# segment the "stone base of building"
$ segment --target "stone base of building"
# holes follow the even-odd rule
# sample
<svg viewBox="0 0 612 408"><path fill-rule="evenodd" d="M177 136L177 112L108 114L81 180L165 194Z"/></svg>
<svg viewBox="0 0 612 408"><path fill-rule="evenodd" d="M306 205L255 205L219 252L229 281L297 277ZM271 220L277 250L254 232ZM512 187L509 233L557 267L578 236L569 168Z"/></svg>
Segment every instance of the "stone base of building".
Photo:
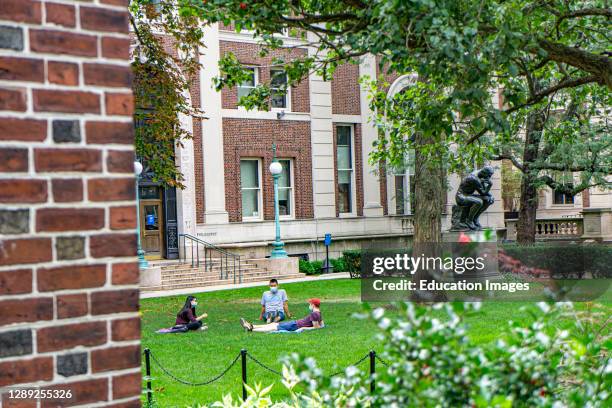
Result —
<svg viewBox="0 0 612 408"><path fill-rule="evenodd" d="M140 285L141 289L148 290L146 289L153 290L161 288L162 284L161 266L151 266L144 269L140 269Z"/></svg>

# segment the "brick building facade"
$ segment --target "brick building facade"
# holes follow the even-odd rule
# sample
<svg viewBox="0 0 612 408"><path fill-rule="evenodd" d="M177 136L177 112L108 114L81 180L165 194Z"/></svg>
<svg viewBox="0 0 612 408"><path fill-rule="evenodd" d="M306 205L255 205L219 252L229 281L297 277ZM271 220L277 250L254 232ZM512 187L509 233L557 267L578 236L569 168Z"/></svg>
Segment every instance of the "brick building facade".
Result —
<svg viewBox="0 0 612 408"><path fill-rule="evenodd" d="M312 38L305 40L283 35L287 48L262 54L256 40L247 32L235 32L232 27L220 24L204 27L205 48L201 61L204 68L191 89L192 103L199 103L208 119L190 124L194 133L193 146L179 149L178 153L188 158L179 160L183 172L193 172L192 187L177 192L179 233L186 233L249 257L261 258L269 254L269 245L274 238L274 199L272 178L268 170L272 157L272 145L277 145L277 157L286 164L289 185L284 187L290 198L281 198L281 234L290 255L307 254L311 259L323 257L322 238L326 232L333 235L332 256L337 256L343 249L360 247L362 241L374 238L399 243L409 240L413 232L409 205L398 206L396 197L400 187L394 181L402 179L384 172L384 166L369 163L369 154L378 132L369 121L371 115L366 90L358 81L361 76L379 77L380 71L375 57L369 56L339 66L331 79L327 80L313 74L288 90L288 94L273 101L269 111L249 111L238 106L238 98L258 84L283 80L282 68L273 64L275 58L289 59L315 52L306 45ZM215 92L212 80L219 75L218 60L230 51L252 72L250 79L241 85ZM488 226L503 228L502 208L493 207L485 217ZM406 78L397 75L386 75L391 92L399 91ZM406 191L410 183L408 173L405 178ZM449 221L445 215L444 224L448 229Z"/></svg>
<svg viewBox="0 0 612 408"><path fill-rule="evenodd" d="M82 2L31 0L1 0L0 5L0 407L139 407L141 388L140 359L140 319L138 315L138 269L134 256L136 248L136 222L131 83L130 70L127 1L113 0ZM43 399L14 398L18 389L54 391Z"/></svg>

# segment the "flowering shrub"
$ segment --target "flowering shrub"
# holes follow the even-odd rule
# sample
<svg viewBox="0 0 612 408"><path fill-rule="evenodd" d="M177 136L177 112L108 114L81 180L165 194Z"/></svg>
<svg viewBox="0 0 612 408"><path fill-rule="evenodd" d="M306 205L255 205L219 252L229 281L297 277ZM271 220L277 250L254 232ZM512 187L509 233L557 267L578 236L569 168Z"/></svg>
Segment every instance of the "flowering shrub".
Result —
<svg viewBox="0 0 612 408"><path fill-rule="evenodd" d="M359 317L373 319L379 330L378 337L384 349L380 356L389 366L378 365L375 391L370 393L370 379L368 374L355 367L348 367L343 374L332 377L325 376L312 357L304 358L296 354L285 359L283 370L283 385L290 390L290 400L274 403L268 395L271 387L248 388L249 398L244 402L228 396L211 406L225 408L278 407L479 407L604 407L609 402L612 385L612 363L610 359L611 338L607 323L599 324L600 317L592 304L586 313L575 312L571 303L557 304L539 303L541 313L530 312L533 322L510 322L507 333L492 344L482 345L473 344L468 337L463 319L466 315L478 313L479 303L437 304L429 307L405 303L400 305L402 312L399 318L388 318L382 308L371 310ZM575 326L572 333L557 326L559 319L573 317ZM443 320L433 316L433 309L443 309L446 315ZM295 391L299 383L301 392Z"/></svg>

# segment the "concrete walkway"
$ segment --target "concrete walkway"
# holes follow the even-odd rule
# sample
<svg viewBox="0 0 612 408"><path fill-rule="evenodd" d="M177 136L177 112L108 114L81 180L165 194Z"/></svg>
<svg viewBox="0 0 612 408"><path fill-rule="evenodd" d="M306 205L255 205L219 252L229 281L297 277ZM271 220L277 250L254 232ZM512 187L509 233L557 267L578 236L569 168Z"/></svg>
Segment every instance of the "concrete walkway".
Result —
<svg viewBox="0 0 612 408"><path fill-rule="evenodd" d="M240 284L231 284L186 288L176 289L172 290L140 291L140 298L142 299L163 297L192 294L217 291L222 290L227 290L263 286L267 286L270 280L263 280L265 281L252 282ZM280 281L281 284L336 279L350 278L350 274L347 272L342 272L338 273L333 273L325 275L304 276L303 278L287 279Z"/></svg>

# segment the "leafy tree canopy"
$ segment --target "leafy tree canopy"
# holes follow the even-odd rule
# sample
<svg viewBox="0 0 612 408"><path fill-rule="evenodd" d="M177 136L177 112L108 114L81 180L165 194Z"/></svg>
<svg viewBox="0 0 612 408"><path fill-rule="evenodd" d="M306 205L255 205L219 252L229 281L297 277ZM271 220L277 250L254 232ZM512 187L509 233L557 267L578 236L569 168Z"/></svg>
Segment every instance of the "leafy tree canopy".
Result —
<svg viewBox="0 0 612 408"><path fill-rule="evenodd" d="M509 115L520 110L527 110L562 89L590 84L609 90L612 85L612 63L609 58L609 20L612 13L607 1L525 0L502 1L498 0L371 0L185 0L181 2L181 12L196 15L204 21L231 24L238 30L250 30L261 39L264 51L282 46L283 38L273 33L287 32L298 35L308 44L315 46L316 52L289 62L278 58L274 63L286 67L290 84L295 84L313 71L329 79L338 65L367 54L378 55L381 68L390 72L415 74L426 84L401 95L402 103L391 103L375 96L372 101L377 112L388 119L396 108L398 118L404 117L406 104L416 111L409 120L377 122L387 130L409 126L411 131L445 136L444 147L455 143L471 160L492 149L488 143L475 143L486 135L494 134L510 136L512 131ZM233 86L245 79L237 59L229 53L221 62L223 75L217 86ZM374 159L386 158L398 164L404 159L402 151L413 146L404 136L394 149L392 140L384 140ZM264 83L240 102L247 107L265 109L269 88ZM545 72L543 85L534 92L526 73L538 70ZM504 106L500 108L491 97L491 90L502 89ZM374 96L380 88L372 84Z"/></svg>

